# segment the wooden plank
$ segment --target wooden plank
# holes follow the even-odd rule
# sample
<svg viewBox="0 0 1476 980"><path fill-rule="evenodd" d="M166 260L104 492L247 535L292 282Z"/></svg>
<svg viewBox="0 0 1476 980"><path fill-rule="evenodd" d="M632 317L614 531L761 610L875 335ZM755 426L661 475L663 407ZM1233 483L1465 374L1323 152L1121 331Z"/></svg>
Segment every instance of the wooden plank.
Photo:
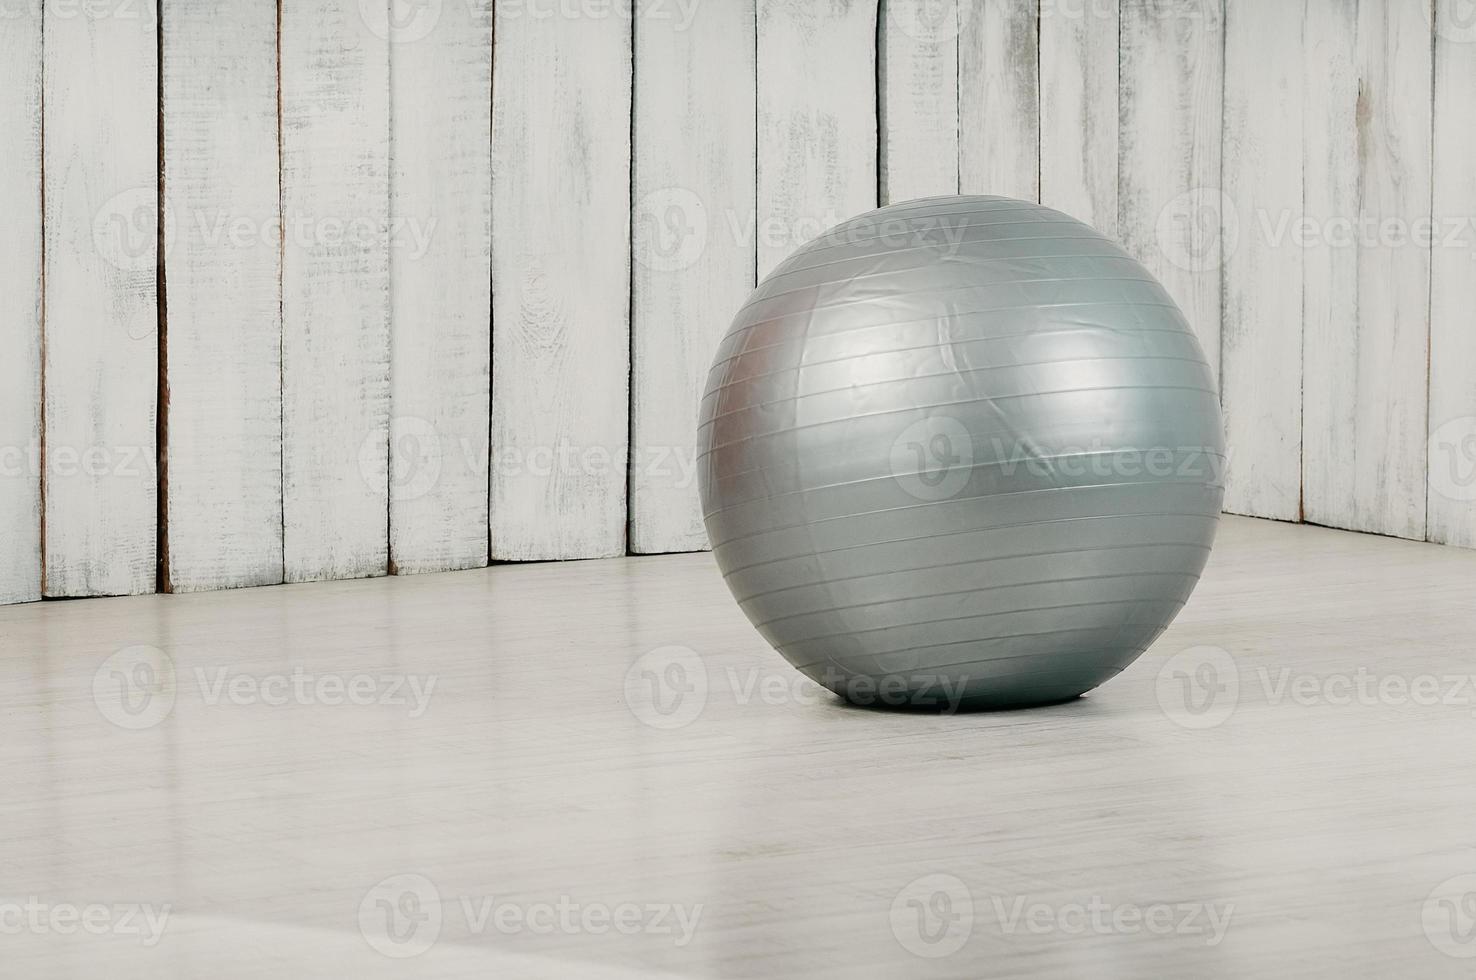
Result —
<svg viewBox="0 0 1476 980"><path fill-rule="evenodd" d="M760 279L801 245L843 220L877 207L875 72L877 0L837 0L824 4L799 4L783 0L759 0L757 8L758 126L757 248Z"/></svg>
<svg viewBox="0 0 1476 980"><path fill-rule="evenodd" d="M281 406L281 259L277 94L277 8L275 0L242 0L220 9L188 0L164 0L162 7L165 194L174 218L166 227L167 328L165 338L169 398L166 427L166 587L173 592L280 583L283 576Z"/></svg>
<svg viewBox="0 0 1476 980"><path fill-rule="evenodd" d="M1355 377L1344 374L1355 367L1358 312L1358 248L1350 233L1339 248L1322 236L1311 237L1304 255L1303 343L1303 517L1326 522L1337 510L1351 514L1354 507L1351 483L1339 488L1335 475L1341 455L1351 454ZM1361 87L1356 49L1356 8L1333 0L1308 0L1303 45L1307 54L1305 84L1304 209L1310 228L1327 228L1337 218L1357 217L1360 209L1356 119Z"/></svg>
<svg viewBox="0 0 1476 980"><path fill-rule="evenodd" d="M45 177L44 486L45 593L52 597L154 592L156 577L156 471L158 166L157 115L157 40L152 5L87 7L60 0L47 0L44 7L44 173Z"/></svg>
<svg viewBox="0 0 1476 980"><path fill-rule="evenodd" d="M1223 0L1184 2L1157 0L1121 0L1119 233L1126 248L1146 265L1168 289L1199 336L1214 372L1218 375L1221 340L1221 224L1235 219L1220 190L1223 64Z"/></svg>
<svg viewBox="0 0 1476 980"><path fill-rule="evenodd" d="M1300 519L1301 489L1303 253L1296 226L1303 218L1302 116L1304 63L1302 30L1307 7L1304 0L1267 4L1251 0L1231 0L1227 10L1223 166L1225 195L1237 217L1239 232L1224 248L1222 397L1231 458L1225 503L1228 512L1293 521Z"/></svg>
<svg viewBox="0 0 1476 980"><path fill-rule="evenodd" d="M283 425L285 577L289 582L385 574L388 560L389 323L388 223L388 42L361 17L359 0L282 0L281 15L283 262Z"/></svg>
<svg viewBox="0 0 1476 980"><path fill-rule="evenodd" d="M1342 1L1310 0L1305 50L1314 53L1307 66L1307 207L1316 245L1307 253L1304 390L1304 512L1309 522L1422 539L1425 535L1428 341L1430 270L1428 241L1418 242L1418 230L1431 214L1431 23L1421 4L1395 0L1364 0L1355 13Z"/></svg>
<svg viewBox="0 0 1476 980"><path fill-rule="evenodd" d="M492 558L517 560L603 557L626 551L629 364L631 22L601 18L509 16L499 18L495 39L493 103L493 385L490 531Z"/></svg>
<svg viewBox="0 0 1476 980"><path fill-rule="evenodd" d="M1469 107L1476 102L1476 25L1464 0L1438 0L1436 7L1433 180L1433 213L1438 220L1432 259L1430 385L1428 464L1428 540L1476 548L1476 330L1472 330L1471 311L1476 308L1476 174L1469 164L1475 152Z"/></svg>
<svg viewBox="0 0 1476 980"><path fill-rule="evenodd" d="M633 359L630 548L637 553L699 550L708 547L697 493L695 433L697 409L716 344L754 285L755 245L752 236L734 232L755 213L755 6L752 0L697 7L694 18L686 25L663 6L648 7L637 20L635 70L634 238L632 352Z"/></svg>
<svg viewBox="0 0 1476 980"><path fill-rule="evenodd" d="M881 145L880 203L887 204L915 198L958 193L959 116L958 55L960 26L972 8L967 2L960 6L957 0L883 0L878 45L879 120Z"/></svg>
<svg viewBox="0 0 1476 980"><path fill-rule="evenodd" d="M40 466L41 396L42 148L41 144L42 20L28 4L15 12L16 16L0 20L0 130L7 134L7 150L0 154L0 214L6 215L6 230L0 237L0 342L7 353L0 361L0 558L0 603L31 601L41 597L41 470Z"/></svg>
<svg viewBox="0 0 1476 980"><path fill-rule="evenodd" d="M962 193L1000 195L1033 201L1039 199L1040 157L1039 68L1038 31L1039 7L1037 0L981 0L964 20L959 53L959 174Z"/></svg>
<svg viewBox="0 0 1476 980"><path fill-rule="evenodd" d="M490 413L491 291L491 112L492 0L419 7L415 17L395 21L391 31L391 225L390 276L392 297L390 555L396 573L426 572L481 566L488 560L488 448Z"/></svg>
<svg viewBox="0 0 1476 980"><path fill-rule="evenodd" d="M1040 90L1040 194L1044 204L1070 214L1114 238L1118 235L1119 9L1117 0L1093 0L1079 3L1047 2L1041 6L1039 26Z"/></svg>

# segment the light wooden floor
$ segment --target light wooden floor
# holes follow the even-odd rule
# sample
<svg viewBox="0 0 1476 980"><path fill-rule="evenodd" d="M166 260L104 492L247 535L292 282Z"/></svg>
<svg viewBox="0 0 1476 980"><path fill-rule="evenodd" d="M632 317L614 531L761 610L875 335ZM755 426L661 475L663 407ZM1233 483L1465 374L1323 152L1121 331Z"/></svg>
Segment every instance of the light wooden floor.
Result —
<svg viewBox="0 0 1476 980"><path fill-rule="evenodd" d="M860 710L815 695L745 624L705 555L501 567L458 574L184 596L49 603L1 610L0 975L32 977L1044 976L1470 976L1476 952L1476 876L1476 832L1476 687L1444 679L1476 674L1476 553L1306 527L1228 518L1206 579L1175 627L1136 665L1084 701L1044 710L945 717ZM294 668L386 703L342 704L335 688L292 693ZM1437 704L1407 703L1397 684L1438 684Z"/></svg>

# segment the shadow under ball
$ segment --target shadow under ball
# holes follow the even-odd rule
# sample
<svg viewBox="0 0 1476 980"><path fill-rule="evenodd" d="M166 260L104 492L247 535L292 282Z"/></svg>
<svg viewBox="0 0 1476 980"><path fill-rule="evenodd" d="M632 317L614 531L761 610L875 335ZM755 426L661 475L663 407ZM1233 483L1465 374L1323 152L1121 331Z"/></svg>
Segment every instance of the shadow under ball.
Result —
<svg viewBox="0 0 1476 980"><path fill-rule="evenodd" d="M1058 211L1005 197L940 197L890 206L847 221L801 248L761 282L720 343L700 408L698 447L702 507L717 563L740 606L760 632L796 669L857 704L1012 707L1068 700L1097 687L1135 660L1169 624L1191 593L1208 558L1221 510L1225 453L1216 384L1199 342L1167 292L1143 266L1105 236Z"/></svg>

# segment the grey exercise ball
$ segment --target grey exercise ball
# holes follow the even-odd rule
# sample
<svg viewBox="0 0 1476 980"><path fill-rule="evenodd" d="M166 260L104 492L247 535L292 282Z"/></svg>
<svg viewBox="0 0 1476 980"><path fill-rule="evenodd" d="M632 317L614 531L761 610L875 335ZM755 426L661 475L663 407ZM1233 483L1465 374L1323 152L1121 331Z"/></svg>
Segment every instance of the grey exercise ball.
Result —
<svg viewBox="0 0 1476 980"><path fill-rule="evenodd" d="M719 345L699 413L699 472L706 528L725 580L754 627L796 668L831 691L859 704L1010 707L1068 700L1098 686L1134 661L1168 625L1194 588L1209 555L1221 509L1225 452L1215 379L1196 336L1166 291L1140 263L1091 227L1047 207L1004 197L938 197L887 207L847 221L801 248L762 281Z"/></svg>

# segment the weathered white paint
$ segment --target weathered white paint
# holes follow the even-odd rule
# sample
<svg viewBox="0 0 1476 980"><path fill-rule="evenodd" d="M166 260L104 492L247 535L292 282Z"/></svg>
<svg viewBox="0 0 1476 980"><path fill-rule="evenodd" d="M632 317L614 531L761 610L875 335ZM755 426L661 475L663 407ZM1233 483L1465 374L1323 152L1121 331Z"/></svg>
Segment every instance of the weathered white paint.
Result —
<svg viewBox="0 0 1476 980"><path fill-rule="evenodd" d="M638 553L699 550L708 547L697 493L695 434L698 405L716 343L754 285L755 242L742 228L755 212L755 10L753 0L731 0L722 4L698 5L689 24L659 6L648 8L636 24L632 298L632 438L630 473L630 545Z"/></svg>
<svg viewBox="0 0 1476 980"><path fill-rule="evenodd" d="M166 582L171 591L194 591L278 583L283 576L281 409L281 261L277 94L277 6L275 0L238 0L227 8L200 4L192 0L167 0L162 4L164 191L172 218L166 225L167 383L165 476Z"/></svg>
<svg viewBox="0 0 1476 980"><path fill-rule="evenodd" d="M154 6L81 5L60 0L46 0L44 24L45 305L44 309L45 593L52 597L154 592L156 577L157 212L158 208L157 60Z"/></svg>
<svg viewBox="0 0 1476 980"><path fill-rule="evenodd" d="M497 20L493 98L493 356L490 547L495 560L583 558L623 554L626 548L629 363L631 24L620 18L509 16Z"/></svg>
<svg viewBox="0 0 1476 980"><path fill-rule="evenodd" d="M1476 332L1471 311L1476 310L1476 222L1476 133L1471 124L1471 108L1476 102L1476 28L1470 4L1463 0L1438 0L1435 58L1433 212L1438 230L1432 260L1428 473L1428 539L1476 548Z"/></svg>
<svg viewBox="0 0 1476 980"><path fill-rule="evenodd" d="M283 419L285 573L289 582L385 574L388 560L389 328L388 219L389 67L385 22L372 25L373 4L350 0L282 0L281 33L284 246L283 267Z"/></svg>
<svg viewBox="0 0 1476 980"><path fill-rule="evenodd" d="M1355 451L1350 444L1355 401L1358 307L1358 248L1346 240L1340 248L1316 237L1308 240L1304 258L1303 317L1303 516L1313 520L1327 520L1323 515L1353 509L1351 484L1340 489L1331 477L1341 457ZM1360 88L1356 41L1356 7L1333 0L1306 0L1304 108L1304 211L1309 222L1325 228L1333 219L1357 217L1360 208L1356 118Z"/></svg>
<svg viewBox="0 0 1476 980"><path fill-rule="evenodd" d="M1032 201L1039 199L1040 157L1038 24L1039 8L1038 0L975 0L963 21L959 55L960 186L963 193L1001 195Z"/></svg>
<svg viewBox="0 0 1476 980"><path fill-rule="evenodd" d="M1356 12L1337 0L1310 0L1307 24L1306 196L1316 244L1308 253L1305 309L1304 426L1304 512L1309 522L1422 539L1425 535L1428 341L1430 272L1428 245L1411 237L1431 209L1431 21L1424 0L1363 0Z"/></svg>
<svg viewBox="0 0 1476 980"><path fill-rule="evenodd" d="M391 25L391 212L390 275L392 303L390 473L390 559L396 573L427 572L480 566L488 559L488 446L490 415L491 291L491 78L493 0L461 0L443 5L415 5L406 0L396 0Z"/></svg>
<svg viewBox="0 0 1476 980"><path fill-rule="evenodd" d="M968 0L882 0L878 38L881 160L880 203L889 204L916 198L957 193L959 181L959 107L958 64L959 32L973 8Z"/></svg>
<svg viewBox="0 0 1476 980"><path fill-rule="evenodd" d="M838 223L877 206L875 74L877 0L844 0L799 4L784 0L757 0L758 121L757 246L760 279L798 247Z"/></svg>
<svg viewBox="0 0 1476 980"><path fill-rule="evenodd" d="M1040 10L1039 32L1040 86L1040 191L1042 203L1078 218L1114 238L1118 235L1119 61L1119 12L1117 0L1083 0L1079 2L1044 1Z"/></svg>
<svg viewBox="0 0 1476 980"><path fill-rule="evenodd" d="M42 189L41 170L42 19L26 7L11 19L0 21L0 132L6 133L6 150L0 154L0 214L5 215L6 228L0 236L0 342L6 353L0 360L0 478L0 603L30 601L41 597L41 534L40 489Z"/></svg>
<svg viewBox="0 0 1476 980"><path fill-rule="evenodd" d="M179 591L269 582L291 580L461 567L496 558L578 557L623 551L628 479L630 547L654 552L704 546L689 466L691 409L713 342L754 277L836 220L888 200L962 190L1035 196L1121 236L1179 298L1222 376L1232 454L1229 509L1476 546L1476 336L1469 328L1476 233L1453 227L1476 211L1466 107L1476 94L1476 36L1463 0L1299 0L1278 4L1210 0L1038 0L868 0L643 7L637 32L635 172L629 176L630 25L618 17L533 18L503 11L496 85L496 165L490 158L490 0L438 5L398 0L282 0L284 260L270 238L276 210L276 12L270 0L212 8L165 0L163 107L156 104L153 5L47 2L44 73L39 9L22 1L0 23L0 130L16 136L0 163L0 199L9 223L0 245L0 327L12 353L0 369L0 445L18 465L0 473L0 602L51 596L147 591L155 580L156 132L164 112L168 251L166 576ZM1411 230L1431 212L1438 248L1388 239L1383 220ZM41 91L46 93L46 227L41 222ZM490 282L497 287L496 368L488 367ZM43 560L39 439L49 442ZM635 454L626 462L626 365ZM40 325L43 241L47 324Z"/></svg>
<svg viewBox="0 0 1476 980"><path fill-rule="evenodd" d="M1225 196L1233 211L1235 232L1224 241L1224 300L1222 346L1222 395L1231 460L1225 503L1228 512L1287 520L1300 520L1301 488L1303 251L1294 228L1303 216L1303 28L1306 0L1286 0L1272 5L1253 0L1231 0L1227 7L1223 167Z"/></svg>
<svg viewBox="0 0 1476 980"><path fill-rule="evenodd" d="M1223 0L1121 0L1121 96L1119 233L1126 247L1161 280L1199 336L1214 372L1218 375L1220 354L1222 224L1231 219L1221 191L1221 134L1223 70Z"/></svg>

